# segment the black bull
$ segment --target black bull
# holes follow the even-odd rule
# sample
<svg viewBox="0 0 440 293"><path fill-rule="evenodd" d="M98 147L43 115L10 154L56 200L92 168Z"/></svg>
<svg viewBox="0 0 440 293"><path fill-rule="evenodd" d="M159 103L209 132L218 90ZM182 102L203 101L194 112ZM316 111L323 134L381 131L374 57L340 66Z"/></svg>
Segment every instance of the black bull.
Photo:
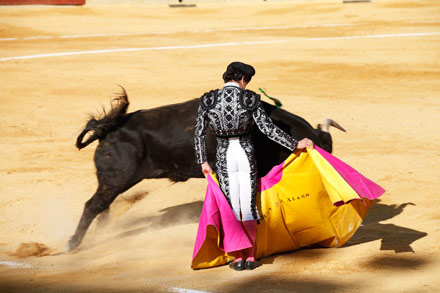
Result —
<svg viewBox="0 0 440 293"><path fill-rule="evenodd" d="M95 140L99 139L99 144L96 149L94 158L99 185L95 194L85 204L84 210L76 231L69 241L68 247L70 251L76 248L81 242L89 226L95 217L108 208L116 197L144 179L151 178L168 178L175 182L184 181L190 178L203 178L200 165L196 164L193 147L193 134L199 100L195 99L183 103L130 113L126 113L129 103L125 90L121 95L115 99L116 103L112 105L112 110L101 119L91 118L77 140L76 146L80 149L86 146ZM298 140L307 137L315 142L315 144L328 151L332 152L332 140L327 127L324 132L319 124L315 130L305 119L263 102L264 108L275 124ZM253 134L258 166L259 176L265 175L274 165L278 164L288 157L290 151L267 138L255 127ZM207 139L208 160L211 166L215 167L215 138L208 130ZM339 126L332 121L328 119L330 125ZM88 134L87 140L83 141Z"/></svg>

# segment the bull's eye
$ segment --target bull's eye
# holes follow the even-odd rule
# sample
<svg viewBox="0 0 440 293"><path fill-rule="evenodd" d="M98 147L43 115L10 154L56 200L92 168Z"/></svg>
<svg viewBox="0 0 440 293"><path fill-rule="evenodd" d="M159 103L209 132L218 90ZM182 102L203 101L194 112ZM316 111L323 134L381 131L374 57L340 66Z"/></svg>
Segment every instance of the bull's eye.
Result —
<svg viewBox="0 0 440 293"><path fill-rule="evenodd" d="M228 114L228 115L225 116L225 117L228 121L232 120L232 116Z"/></svg>

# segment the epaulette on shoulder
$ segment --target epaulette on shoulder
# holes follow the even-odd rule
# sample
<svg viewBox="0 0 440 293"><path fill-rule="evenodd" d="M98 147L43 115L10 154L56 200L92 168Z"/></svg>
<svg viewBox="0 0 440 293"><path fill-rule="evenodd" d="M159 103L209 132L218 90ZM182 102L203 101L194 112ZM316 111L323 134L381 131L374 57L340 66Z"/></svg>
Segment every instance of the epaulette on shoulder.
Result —
<svg viewBox="0 0 440 293"><path fill-rule="evenodd" d="M243 107L249 110L255 110L258 106L260 99L260 95L250 90L244 90L241 96L240 102L242 106Z"/></svg>
<svg viewBox="0 0 440 293"><path fill-rule="evenodd" d="M201 99L201 103L200 103L203 108L207 110L210 109L214 108L217 102L218 98L218 89L214 90L212 90L202 95Z"/></svg>

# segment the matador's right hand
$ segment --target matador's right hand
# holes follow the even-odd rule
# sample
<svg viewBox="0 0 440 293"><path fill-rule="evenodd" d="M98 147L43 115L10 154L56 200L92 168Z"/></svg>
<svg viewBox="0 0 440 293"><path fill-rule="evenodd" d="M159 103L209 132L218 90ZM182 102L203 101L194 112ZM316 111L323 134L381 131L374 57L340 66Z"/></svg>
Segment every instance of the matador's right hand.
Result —
<svg viewBox="0 0 440 293"><path fill-rule="evenodd" d="M209 174L212 173L213 173L213 171L208 162L206 161L201 164L202 171L205 177Z"/></svg>

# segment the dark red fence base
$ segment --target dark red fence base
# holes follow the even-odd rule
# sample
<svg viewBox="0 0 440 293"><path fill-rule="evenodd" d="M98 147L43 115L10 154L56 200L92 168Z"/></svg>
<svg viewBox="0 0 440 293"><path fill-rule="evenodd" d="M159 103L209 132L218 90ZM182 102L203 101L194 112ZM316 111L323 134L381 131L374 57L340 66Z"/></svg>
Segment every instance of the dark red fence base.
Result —
<svg viewBox="0 0 440 293"><path fill-rule="evenodd" d="M83 5L85 4L85 0L0 0L0 5Z"/></svg>

